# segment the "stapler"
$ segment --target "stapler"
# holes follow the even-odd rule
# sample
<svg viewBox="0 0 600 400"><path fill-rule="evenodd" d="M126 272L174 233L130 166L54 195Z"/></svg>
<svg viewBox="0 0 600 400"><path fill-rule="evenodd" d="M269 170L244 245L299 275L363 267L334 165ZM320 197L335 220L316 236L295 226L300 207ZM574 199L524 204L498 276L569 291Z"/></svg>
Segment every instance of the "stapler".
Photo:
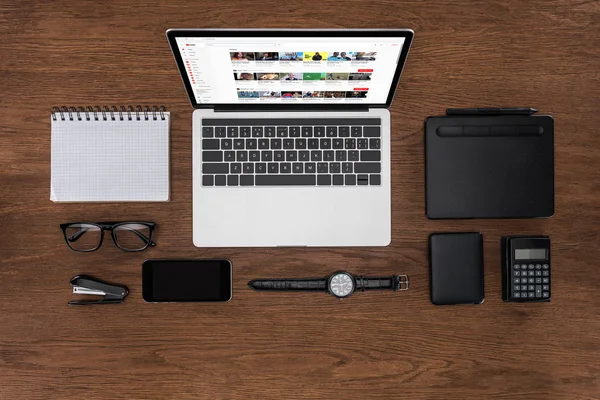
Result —
<svg viewBox="0 0 600 400"><path fill-rule="evenodd" d="M92 277L84 275L77 275L70 280L70 284L72 287L73 294L94 295L104 296L99 300L75 300L68 303L70 305L110 304L118 303L122 303L128 294L128 289L124 286L112 285Z"/></svg>

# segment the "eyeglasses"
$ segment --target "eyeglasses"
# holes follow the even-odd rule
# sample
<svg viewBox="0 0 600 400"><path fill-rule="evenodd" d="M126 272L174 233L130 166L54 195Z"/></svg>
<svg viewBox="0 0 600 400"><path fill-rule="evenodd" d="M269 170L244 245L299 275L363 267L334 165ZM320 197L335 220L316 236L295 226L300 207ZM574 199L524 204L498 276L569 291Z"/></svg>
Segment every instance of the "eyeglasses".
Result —
<svg viewBox="0 0 600 400"><path fill-rule="evenodd" d="M89 252L97 250L102 244L104 235L104 231L111 231L112 239L116 247L123 251L130 252L142 251L150 247L157 246L152 240L152 234L156 224L152 222L107 222L97 223L78 222L74 223L66 223L60 225L63 232L65 241L70 249L79 252Z"/></svg>

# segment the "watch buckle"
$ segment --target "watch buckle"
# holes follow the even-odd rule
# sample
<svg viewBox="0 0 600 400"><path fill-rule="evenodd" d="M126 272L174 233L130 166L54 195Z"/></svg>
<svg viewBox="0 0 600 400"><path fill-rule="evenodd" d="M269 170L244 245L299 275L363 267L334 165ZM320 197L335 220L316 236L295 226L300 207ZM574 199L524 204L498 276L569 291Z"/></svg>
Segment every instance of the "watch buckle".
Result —
<svg viewBox="0 0 600 400"><path fill-rule="evenodd" d="M409 279L407 275L399 275L397 276L398 282L397 290L402 291L408 290L409 288Z"/></svg>

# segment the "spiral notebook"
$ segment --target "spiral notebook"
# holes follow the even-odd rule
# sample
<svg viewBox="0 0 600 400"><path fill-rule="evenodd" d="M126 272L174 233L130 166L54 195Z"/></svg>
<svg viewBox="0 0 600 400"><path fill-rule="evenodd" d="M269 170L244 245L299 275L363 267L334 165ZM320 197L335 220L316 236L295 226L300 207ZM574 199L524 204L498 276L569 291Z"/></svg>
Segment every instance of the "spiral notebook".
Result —
<svg viewBox="0 0 600 400"><path fill-rule="evenodd" d="M170 114L162 107L123 107L55 107L51 115L51 173L50 200L57 202L100 202L169 201L169 138Z"/></svg>

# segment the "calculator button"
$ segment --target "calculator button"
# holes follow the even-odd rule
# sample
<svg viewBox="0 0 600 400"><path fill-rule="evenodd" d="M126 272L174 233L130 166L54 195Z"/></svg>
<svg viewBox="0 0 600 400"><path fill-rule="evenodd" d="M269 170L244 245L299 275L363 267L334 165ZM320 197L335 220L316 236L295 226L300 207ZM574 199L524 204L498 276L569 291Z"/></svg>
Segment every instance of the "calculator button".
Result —
<svg viewBox="0 0 600 400"><path fill-rule="evenodd" d="M549 276L549 271L546 270L541 272L544 273L541 275L545 276Z"/></svg>
<svg viewBox="0 0 600 400"><path fill-rule="evenodd" d="M549 298L549 292L543 292L542 295L543 298Z"/></svg>
<svg viewBox="0 0 600 400"><path fill-rule="evenodd" d="M537 284L541 284L541 278L535 278L535 283Z"/></svg>
<svg viewBox="0 0 600 400"><path fill-rule="evenodd" d="M513 264L513 269L518 270L520 269L520 265L519 264L515 264L514 266Z"/></svg>
<svg viewBox="0 0 600 400"><path fill-rule="evenodd" d="M541 269L541 265L540 264L536 264L535 267L536 271L537 270Z"/></svg>
<svg viewBox="0 0 600 400"><path fill-rule="evenodd" d="M520 278L514 278L513 283L519 284L520 282Z"/></svg>
<svg viewBox="0 0 600 400"><path fill-rule="evenodd" d="M542 276L542 271L535 271L535 276Z"/></svg>
<svg viewBox="0 0 600 400"><path fill-rule="evenodd" d="M520 286L518 285L514 285L514 286L513 290L516 291L520 290Z"/></svg>
<svg viewBox="0 0 600 400"><path fill-rule="evenodd" d="M543 291L548 291L549 289L549 285L543 285L542 288Z"/></svg>
<svg viewBox="0 0 600 400"><path fill-rule="evenodd" d="M542 278L542 283L546 284L549 283L549 278Z"/></svg>
<svg viewBox="0 0 600 400"><path fill-rule="evenodd" d="M538 298L542 296L542 292L541 285L536 285L535 288L535 294L536 298Z"/></svg>
<svg viewBox="0 0 600 400"><path fill-rule="evenodd" d="M516 298L520 298L520 294L521 293L517 292L513 294L513 297Z"/></svg>
<svg viewBox="0 0 600 400"><path fill-rule="evenodd" d="M530 276L534 276L534 271L528 271L528 275Z"/></svg>
<svg viewBox="0 0 600 400"><path fill-rule="evenodd" d="M535 290L535 289L534 285L528 285L528 290L531 291Z"/></svg>
<svg viewBox="0 0 600 400"><path fill-rule="evenodd" d="M534 278L530 278L528 279L523 279L522 283L534 283Z"/></svg>
<svg viewBox="0 0 600 400"><path fill-rule="evenodd" d="M533 270L534 269L534 265L533 264L529 264L528 267L529 270Z"/></svg>
<svg viewBox="0 0 600 400"><path fill-rule="evenodd" d="M535 295L534 292L528 292L528 298L534 298Z"/></svg>
<svg viewBox="0 0 600 400"><path fill-rule="evenodd" d="M513 273L515 277L517 277L521 276L521 275L520 271L514 271Z"/></svg>
<svg viewBox="0 0 600 400"><path fill-rule="evenodd" d="M550 269L549 268L548 264L543 264L542 267L544 270Z"/></svg>

